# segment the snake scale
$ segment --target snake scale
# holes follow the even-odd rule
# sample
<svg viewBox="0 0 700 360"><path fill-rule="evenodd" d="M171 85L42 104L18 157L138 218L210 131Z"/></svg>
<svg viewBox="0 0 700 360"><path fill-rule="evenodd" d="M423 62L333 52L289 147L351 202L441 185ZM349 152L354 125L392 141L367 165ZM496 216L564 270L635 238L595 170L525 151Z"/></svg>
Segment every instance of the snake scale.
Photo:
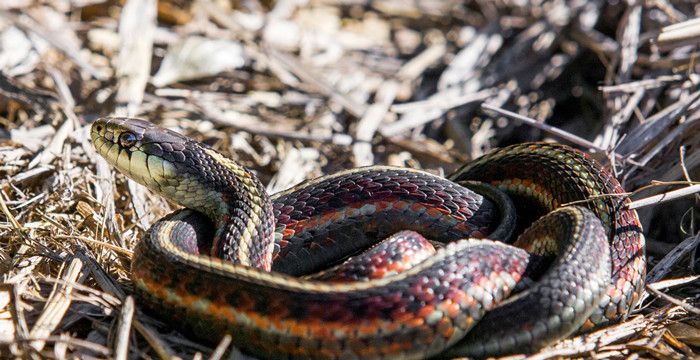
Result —
<svg viewBox="0 0 700 360"><path fill-rule="evenodd" d="M623 208L628 201L617 179L582 152L558 144L532 143L503 147L467 164L446 179L417 170L384 166L353 169L311 180L269 197L260 181L248 170L199 142L139 119L104 118L93 122L91 136L97 152L119 171L184 207L156 222L136 247L132 261L132 274L139 305L167 320L175 327L213 344L227 333L242 351L265 358L413 358L460 356L481 357L534 351L575 331L625 318L639 297L645 271L644 239L636 212ZM513 246L483 238L508 240L511 231L523 232ZM414 252L422 255L409 266L395 264ZM442 244L435 249L423 237Z"/></svg>

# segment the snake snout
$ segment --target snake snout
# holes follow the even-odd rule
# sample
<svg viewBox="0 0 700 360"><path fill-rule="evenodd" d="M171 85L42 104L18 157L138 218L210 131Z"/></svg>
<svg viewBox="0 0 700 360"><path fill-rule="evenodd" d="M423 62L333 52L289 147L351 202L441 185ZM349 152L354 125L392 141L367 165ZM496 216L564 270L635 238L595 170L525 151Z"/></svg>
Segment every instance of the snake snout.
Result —
<svg viewBox="0 0 700 360"><path fill-rule="evenodd" d="M91 126L91 136L95 149L107 162L134 180L144 185L155 189L172 199L162 186L171 184L177 176L175 165L163 150L162 140L178 141L178 135L173 132L161 130L155 131L157 127L149 122L142 120L111 117L97 119Z"/></svg>

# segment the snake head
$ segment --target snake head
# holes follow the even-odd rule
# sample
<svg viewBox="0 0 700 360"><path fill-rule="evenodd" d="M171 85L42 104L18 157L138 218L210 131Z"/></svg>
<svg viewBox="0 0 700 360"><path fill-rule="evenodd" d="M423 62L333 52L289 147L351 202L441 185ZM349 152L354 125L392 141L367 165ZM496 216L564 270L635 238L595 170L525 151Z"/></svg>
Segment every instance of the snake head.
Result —
<svg viewBox="0 0 700 360"><path fill-rule="evenodd" d="M199 160L206 154L202 145L173 131L159 127L145 120L128 118L108 117L99 119L92 124L91 136L95 149L112 166L135 181L159 193L170 200L184 206L199 210L213 217L220 208L204 202L211 200L211 195L207 196L208 187L200 173L193 164L194 159Z"/></svg>
<svg viewBox="0 0 700 360"><path fill-rule="evenodd" d="M186 161L185 149L190 140L183 136L167 129L160 128L145 120L126 118L109 117L100 119L94 122L91 128L91 137L96 150L109 163L120 171L136 181L150 188L163 191L162 187L174 184L178 173L183 171L180 166Z"/></svg>
<svg viewBox="0 0 700 360"><path fill-rule="evenodd" d="M220 220L228 211L228 202L246 196L247 191L235 191L236 189L249 188L253 191L263 193L263 187L246 169L208 147L173 131L163 128L144 120L129 118L107 117L99 119L92 124L91 136L95 149L111 165L135 181L162 195L168 199L185 207L203 212L214 220ZM248 185L237 185L242 182Z"/></svg>

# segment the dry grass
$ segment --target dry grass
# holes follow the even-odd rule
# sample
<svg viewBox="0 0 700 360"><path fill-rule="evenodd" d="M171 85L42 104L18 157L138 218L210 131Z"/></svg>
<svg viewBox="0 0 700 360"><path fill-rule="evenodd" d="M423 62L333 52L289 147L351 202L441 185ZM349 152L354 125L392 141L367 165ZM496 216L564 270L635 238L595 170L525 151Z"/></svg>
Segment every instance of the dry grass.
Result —
<svg viewBox="0 0 700 360"><path fill-rule="evenodd" d="M447 174L461 163L496 147L515 142L544 139L568 142L590 152L616 171L639 211L647 235L648 293L628 321L559 343L531 357L539 359L556 357L681 359L695 357L700 343L696 250L698 243L698 185L691 182L700 175L700 91L697 60L699 6L684 0L622 1L451 1L279 1L274 4L252 0L232 7L228 1L202 0L196 2L141 0L117 1L81 0L48 2L13 0L0 3L0 302L0 357L54 358L218 357L230 355L226 340L216 350L193 342L139 312L129 294L130 249L153 221L172 210L173 206L114 172L96 156L86 132L96 117L112 114L139 116L202 140L256 171L272 192L310 178L359 165L388 164L420 168Z"/></svg>

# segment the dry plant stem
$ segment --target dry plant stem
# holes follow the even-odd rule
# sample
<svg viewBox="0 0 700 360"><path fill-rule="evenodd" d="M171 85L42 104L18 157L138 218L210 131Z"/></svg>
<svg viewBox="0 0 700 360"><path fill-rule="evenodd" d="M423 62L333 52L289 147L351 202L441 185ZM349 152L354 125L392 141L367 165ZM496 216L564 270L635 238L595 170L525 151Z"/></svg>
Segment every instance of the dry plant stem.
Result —
<svg viewBox="0 0 700 360"><path fill-rule="evenodd" d="M688 16L676 8L667 0L655 0L653 5L661 10L665 14L675 23L679 23L684 21L688 19Z"/></svg>
<svg viewBox="0 0 700 360"><path fill-rule="evenodd" d="M119 288L94 258L89 255L86 249L79 247L75 254L88 266L93 277L104 291L113 296L121 300L125 299L126 295L123 290ZM132 326L145 338L161 359L176 359L175 353L165 341L161 339L157 332L150 327L140 322L137 317L133 322Z"/></svg>
<svg viewBox="0 0 700 360"><path fill-rule="evenodd" d="M642 99L646 92L644 89L640 88L640 89L632 94L627 101L625 106L612 116L611 121L609 125L615 129L619 127L630 119L634 111Z"/></svg>
<svg viewBox="0 0 700 360"><path fill-rule="evenodd" d="M60 96L61 107L64 115L64 122L49 143L47 147L34 158L30 163L28 168L33 168L37 166L48 166L52 163L54 159L58 157L70 135L79 127L79 122L77 116L73 111L75 101L63 76L57 70L51 70L50 73Z"/></svg>
<svg viewBox="0 0 700 360"><path fill-rule="evenodd" d="M696 315L700 315L700 309L684 302L684 301L678 299L668 295L660 291L646 285L646 290L650 292L654 295L674 305L678 306L691 313Z"/></svg>
<svg viewBox="0 0 700 360"><path fill-rule="evenodd" d="M565 131L555 127L539 122L534 119L526 117L516 113L485 103L481 105L483 109L490 110L522 122L531 126L568 141L576 144L584 148L591 149L601 152L607 152L607 150L600 147L589 141Z"/></svg>
<svg viewBox="0 0 700 360"><path fill-rule="evenodd" d="M11 299L9 303L10 310L14 323L14 327L15 335L12 343L10 343L10 352L15 356L20 356L22 349L20 346L24 346L25 344L16 343L19 341L23 341L29 337L29 330L23 308L22 301L20 295L28 280L25 277L22 282L18 281L14 283L10 282L5 283L8 285L11 295Z"/></svg>
<svg viewBox="0 0 700 360"><path fill-rule="evenodd" d="M619 51L619 45L615 40L596 30L588 28L584 29L577 25L569 34L569 36L581 45L597 54L609 57Z"/></svg>
<svg viewBox="0 0 700 360"><path fill-rule="evenodd" d="M315 134L305 134L297 132L293 132L277 131L272 129L252 128L248 126L243 126L235 121L236 119L228 116L217 109L209 107L202 106L201 109L208 120L221 125L228 126L235 129L253 134L276 138L280 138L293 140L319 142L326 143L332 143L336 145L350 145L352 142L352 137L345 134L319 135Z"/></svg>
<svg viewBox="0 0 700 360"><path fill-rule="evenodd" d="M526 357L523 359L532 360L542 360L569 357L585 356L589 353L597 350L606 345L611 344L631 336L646 327L646 320L642 317L636 317L628 321L590 334L579 336L572 339L563 341L550 347L546 348L539 352Z"/></svg>
<svg viewBox="0 0 700 360"><path fill-rule="evenodd" d="M120 247L127 248L126 244L120 231L117 231L117 226L115 220L114 185L113 176L110 168L104 159L97 157L95 161L96 174L98 179L95 189L95 197L103 207L104 211L102 228L99 230L102 231L107 230L111 238L113 238L119 243Z"/></svg>
<svg viewBox="0 0 700 360"><path fill-rule="evenodd" d="M0 342L11 342L16 336L15 324L14 307L12 303L12 299L13 285L0 282L0 310L0 334Z"/></svg>
<svg viewBox="0 0 700 360"><path fill-rule="evenodd" d="M686 358L693 358L697 357L691 348L676 337L673 332L669 331L663 331L663 339L672 347L680 350ZM658 358L665 357L670 357L676 355L666 351ZM659 338L659 343L661 340Z"/></svg>
<svg viewBox="0 0 700 360"><path fill-rule="evenodd" d="M117 108L115 114L121 116L133 116L137 114L143 98L144 92L150 73L154 32L156 27L156 14L157 0L128 0L122 10L119 26L120 45L119 54L115 66L118 81L116 95Z"/></svg>
<svg viewBox="0 0 700 360"><path fill-rule="evenodd" d="M232 341L232 339L231 335L225 335L221 340L211 355L209 359L212 360L219 360L223 358L227 349L230 345Z"/></svg>
<svg viewBox="0 0 700 360"><path fill-rule="evenodd" d="M4 199L4 191L0 187L0 209L7 219L15 232L20 239L26 239L21 225L16 219L8 207Z"/></svg>
<svg viewBox="0 0 700 360"><path fill-rule="evenodd" d="M398 82L392 81L388 81L381 86L377 91L375 103L369 106L363 116L357 124L355 137L356 141L353 145L354 165L356 167L372 165L374 162L374 156L372 152L372 140L376 132L388 111L396 96L399 86Z"/></svg>
<svg viewBox="0 0 700 360"><path fill-rule="evenodd" d="M181 360L180 357L175 355L175 351L168 345L157 331L150 326L147 325L138 320L134 320L132 325L148 343L162 360ZM144 316L139 312L137 316Z"/></svg>
<svg viewBox="0 0 700 360"><path fill-rule="evenodd" d="M434 44L432 44L419 54L404 64L396 74L396 78L401 81L412 81L420 77L425 71L429 67L433 65L441 59L445 55L447 48L445 42L441 42Z"/></svg>
<svg viewBox="0 0 700 360"><path fill-rule="evenodd" d="M685 255L694 250L700 245L700 232L694 236L689 237L679 244L653 267L648 273L646 279L646 283L655 283L663 278L670 273L674 265L682 259Z"/></svg>
<svg viewBox="0 0 700 360"><path fill-rule="evenodd" d="M628 203L626 207L629 209L637 209L642 207L660 204L669 201L691 195L700 192L700 184L695 184L683 188L652 196L642 199L634 201Z"/></svg>
<svg viewBox="0 0 700 360"><path fill-rule="evenodd" d="M6 283L20 284L28 278L34 272L36 267L44 260L44 256L29 256L26 254L34 252L32 247L26 244L22 244L13 258L12 263L13 268L18 269L13 273L7 274Z"/></svg>
<svg viewBox="0 0 700 360"><path fill-rule="evenodd" d="M133 207L136 217L138 224L144 229L148 229L153 219L152 213L148 209L146 202L145 204L146 192L147 190L134 181L130 179L127 180L127 185Z"/></svg>
<svg viewBox="0 0 700 360"><path fill-rule="evenodd" d="M358 123L355 138L356 142L353 146L354 162L354 166L361 166L372 165L374 161L371 142L380 125L393 103L399 89L399 84L394 80L388 81L377 90L375 97L375 103L368 107L366 112ZM397 79L404 82L409 82L415 80L428 67L440 59L444 55L446 48L445 43L438 43L430 46L418 55L403 65L396 75Z"/></svg>
<svg viewBox="0 0 700 360"><path fill-rule="evenodd" d="M114 343L114 360L126 360L128 357L128 352L129 342L133 317L135 310L135 303L132 296L127 296L124 301L118 318L117 326L117 330Z"/></svg>
<svg viewBox="0 0 700 360"><path fill-rule="evenodd" d="M39 339L30 343L30 345L35 351L40 352L43 348L45 344L41 339L49 336L57 327L63 318L71 303L71 293L73 289L72 284L76 282L81 273L83 266L82 261L78 258L73 258L68 266L64 269L65 271L62 277L63 283L56 283L49 297L39 318L34 325L29 334L30 338Z"/></svg>
<svg viewBox="0 0 700 360"><path fill-rule="evenodd" d="M696 18L687 21L671 25L663 28L656 39L657 44L661 50L667 50L683 46L692 45L697 45L700 41L700 19Z"/></svg>
<svg viewBox="0 0 700 360"><path fill-rule="evenodd" d="M646 281L646 286L656 290L662 290L666 289L680 286L685 285L690 285L697 282L700 278L700 275L692 275L679 278L670 279L654 282ZM640 297L639 304L643 307L646 302L648 298L652 296L649 292L644 291Z"/></svg>
<svg viewBox="0 0 700 360"><path fill-rule="evenodd" d="M681 171L682 169L684 179L690 183L692 181L686 165L685 157L686 155L686 148L682 146L679 150L679 155L680 163Z"/></svg>
<svg viewBox="0 0 700 360"><path fill-rule="evenodd" d="M391 107L391 111L398 113L407 113L417 111L422 111L435 108L444 111L448 110L452 108L470 103L484 100L496 94L496 89L490 88L475 93L471 93L457 96L437 98L439 97L432 97L428 99L408 103L396 104ZM404 126L405 130L411 127Z"/></svg>
<svg viewBox="0 0 700 360"><path fill-rule="evenodd" d="M4 74L0 73L0 95L18 102L26 106L31 108L39 113L42 113L47 111L55 106L57 102L53 94L35 89L33 89L23 86ZM0 17L2 16L2 12L0 12Z"/></svg>
<svg viewBox="0 0 700 360"><path fill-rule="evenodd" d="M455 107L485 100L495 94L495 90L490 88L477 92L451 98L431 98L427 100L410 103L393 105L391 110L398 113L406 113L409 115L395 122L385 125L380 128L380 132L384 136L390 137L426 124L437 119L448 110ZM423 114L425 116L409 116L419 110L419 114Z"/></svg>
<svg viewBox="0 0 700 360"><path fill-rule="evenodd" d="M649 283L648 280L646 285L657 290L661 290L665 289L679 286L692 283L700 280L700 275L691 275L683 277L679 278L676 278L658 281L659 282Z"/></svg>
<svg viewBox="0 0 700 360"><path fill-rule="evenodd" d="M126 294L104 270L94 257L89 254L88 250L81 245L78 245L75 253L76 257L80 258L89 270L93 278L98 284L103 291L121 301L126 297Z"/></svg>
<svg viewBox="0 0 700 360"><path fill-rule="evenodd" d="M55 336L50 336L39 339L29 338L18 339L14 342L23 344L29 342L42 341L48 343L64 343L76 347L87 349L99 355L107 357L111 354L110 349L106 347L90 341L69 337L70 338ZM29 357L30 354L21 354L21 358L43 359L43 357L35 356ZM0 345L16 345L15 343L7 344L0 343Z"/></svg>
<svg viewBox="0 0 700 360"><path fill-rule="evenodd" d="M60 153L67 138L74 130L74 121L66 116L63 123L49 143L45 149L41 152L30 162L29 167L30 169L39 165L49 165Z"/></svg>
<svg viewBox="0 0 700 360"><path fill-rule="evenodd" d="M685 178L684 169L695 169L700 168L700 152L694 151L679 158L678 166L675 164L658 177L660 184L679 185L691 185L692 183L685 181L674 181L677 179ZM640 190L645 188L643 186Z"/></svg>
<svg viewBox="0 0 700 360"><path fill-rule="evenodd" d="M663 329L665 324L675 319L683 317L687 314L682 307L674 306L666 306L655 310L646 316L637 316L625 322L609 326L600 330L588 334L580 335L570 339L564 340L537 353L524 358L530 360L535 360L556 359L564 357L569 358L581 356L586 357L590 356L601 355L610 348L616 348L625 349L626 345L617 346L611 345L615 343L635 335L643 331L648 331L652 329ZM655 319L651 323L649 319Z"/></svg>
<svg viewBox="0 0 700 360"><path fill-rule="evenodd" d="M657 139L659 134L667 130L672 122L685 113L688 108L700 99L700 91L696 91L681 99L645 120L644 123L627 133L627 137L622 141L618 147L619 153L628 155L637 153L648 145L653 140Z"/></svg>
<svg viewBox="0 0 700 360"><path fill-rule="evenodd" d="M24 171L13 176L10 181L14 184L18 186L24 185L25 183L29 183L34 181L44 176L49 173L53 172L55 170L51 167L47 166L37 166L37 167ZM0 183L0 187L8 182L4 181Z"/></svg>
<svg viewBox="0 0 700 360"><path fill-rule="evenodd" d="M689 79L695 79L694 82L698 82L697 75L695 74L688 75L684 74L680 74L676 75L671 75L659 76L654 78L628 82L616 85L600 86L598 89L602 91L604 95L617 92L634 93L640 90L640 88L646 90L658 88L663 86L688 80Z"/></svg>
<svg viewBox="0 0 700 360"><path fill-rule="evenodd" d="M76 298L80 297L84 300L86 294L90 302L94 305L109 311L121 304L121 301L117 298L111 295L79 282L68 283L62 279L47 278L42 281L58 284L64 286L72 286L74 292L78 291L82 293L76 294ZM86 277L87 272L83 272L83 277Z"/></svg>
<svg viewBox="0 0 700 360"><path fill-rule="evenodd" d="M301 149L291 148L283 159L278 171L272 178L266 187L268 193L272 194L289 188L302 182L312 177L312 173L319 171L318 160L320 156L320 152L313 148L305 148Z"/></svg>
<svg viewBox="0 0 700 360"><path fill-rule="evenodd" d="M54 83L54 85L59 96L60 102L63 108L63 111L66 112L66 116L70 117L76 124L78 124L77 117L73 112L75 105L75 100L71 92L70 88L66 79L61 72L54 68L49 68L48 71Z"/></svg>
<svg viewBox="0 0 700 360"><path fill-rule="evenodd" d="M397 137L391 137L386 140L401 148L411 152L414 154L422 156L426 156L440 162L444 164L455 164L455 159L448 152L438 151L431 146L423 144Z"/></svg>
<svg viewBox="0 0 700 360"><path fill-rule="evenodd" d="M54 47L62 52L77 65L89 73L95 78L99 80L107 80L108 78L104 73L98 70L89 63L83 59L78 49L73 48L55 36L41 25L27 15L16 16L10 12L4 11L0 11L0 16L6 19L24 31L33 33L44 39Z"/></svg>
<svg viewBox="0 0 700 360"><path fill-rule="evenodd" d="M267 48L266 51L269 55L285 65L286 69L298 77L303 81L308 83L315 87L321 94L328 97L342 106L351 114L360 119L366 111L365 105L356 102L345 95L337 91L329 84L314 74L314 72L295 58L290 55L280 52L271 48Z"/></svg>
<svg viewBox="0 0 700 360"><path fill-rule="evenodd" d="M250 32L246 31L245 28L235 21L219 4L211 0L200 0L198 4L214 22L219 24L228 29L233 33L237 34L244 38L247 44L253 45L254 35Z"/></svg>
<svg viewBox="0 0 700 360"><path fill-rule="evenodd" d="M676 127L672 130L665 136L646 154L642 158L637 161L638 165L635 166L646 166L660 151L678 138L682 136L685 130L692 127L697 122L700 120L700 116L693 116L685 121L681 124ZM629 171L632 172L637 169L635 167Z"/></svg>
<svg viewBox="0 0 700 360"><path fill-rule="evenodd" d="M637 59L637 50L639 42L639 35L641 24L641 20L642 8L641 4L635 4L627 8L620 25L625 27L621 31L621 38L619 42L621 46L620 57L620 65L617 77L617 82L622 84L630 80L632 68Z"/></svg>

